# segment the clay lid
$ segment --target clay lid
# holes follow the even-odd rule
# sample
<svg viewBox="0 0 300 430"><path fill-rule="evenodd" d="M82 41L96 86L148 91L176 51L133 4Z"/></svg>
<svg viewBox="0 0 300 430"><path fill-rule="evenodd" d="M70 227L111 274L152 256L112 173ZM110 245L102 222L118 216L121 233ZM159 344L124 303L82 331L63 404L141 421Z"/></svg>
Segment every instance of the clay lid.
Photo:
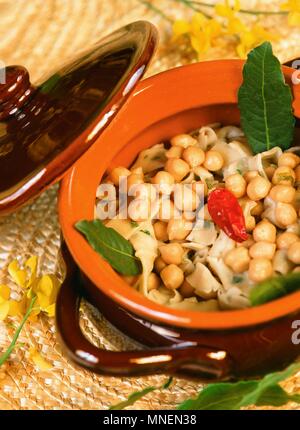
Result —
<svg viewBox="0 0 300 430"><path fill-rule="evenodd" d="M59 70L41 84L35 87L30 84L28 72L22 66L10 66L0 71L0 215L13 211L26 202L36 196L48 186L60 179L64 174L93 143L116 114L136 84L143 75L146 67L152 56L156 45L157 35L155 28L149 22L139 21L124 27L102 40L90 50Z"/></svg>

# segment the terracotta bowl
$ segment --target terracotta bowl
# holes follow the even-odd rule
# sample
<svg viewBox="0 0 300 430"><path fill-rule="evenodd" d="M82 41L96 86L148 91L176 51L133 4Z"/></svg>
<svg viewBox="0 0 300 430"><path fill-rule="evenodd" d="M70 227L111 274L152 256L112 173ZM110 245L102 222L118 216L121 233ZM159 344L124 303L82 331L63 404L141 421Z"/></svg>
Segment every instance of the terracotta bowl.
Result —
<svg viewBox="0 0 300 430"><path fill-rule="evenodd" d="M141 150L173 136L178 133L187 132L207 123L239 124L239 112L237 106L237 92L242 80L243 61L238 60L222 60L194 64L173 69L142 81L110 125L96 142L76 164L62 182L59 199L59 214L64 238L72 256L87 280L85 286L93 300L98 304L105 303L107 314L113 313L113 308L119 308L138 320L144 321L144 327L159 327L174 334L165 335L166 343L146 341L142 336L133 336L146 345L162 347L146 351L113 353L101 351L89 344L79 331L74 308L77 302L72 294L67 297L63 290L59 298L57 320L61 338L70 355L79 363L96 371L115 374L136 374L179 371L204 378L215 378L224 379L261 374L266 371L282 367L299 354L300 346L291 341L296 319L300 319L300 291L267 304L245 310L217 312L200 312L173 310L148 300L125 283L121 278L90 246L74 228L74 224L81 219L93 219L96 189L106 171L118 165L129 166ZM289 83L294 70L284 66L285 77ZM122 329L125 334L130 331L124 322ZM65 283L70 283L70 276ZM295 85L293 92L298 91Z"/></svg>

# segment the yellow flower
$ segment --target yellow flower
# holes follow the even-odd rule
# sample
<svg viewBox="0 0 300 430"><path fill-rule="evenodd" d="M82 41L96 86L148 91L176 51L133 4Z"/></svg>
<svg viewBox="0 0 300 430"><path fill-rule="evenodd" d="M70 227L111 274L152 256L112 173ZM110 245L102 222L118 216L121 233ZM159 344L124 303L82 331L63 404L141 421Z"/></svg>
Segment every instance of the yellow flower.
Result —
<svg viewBox="0 0 300 430"><path fill-rule="evenodd" d="M230 4L228 0L225 0L224 4L217 4L215 7L215 13L220 16L222 17L229 18L233 18L236 11L237 13L240 9L240 2L239 0L235 0L232 7Z"/></svg>
<svg viewBox="0 0 300 430"><path fill-rule="evenodd" d="M175 39L185 34L187 34L190 32L191 28L191 26L189 22L184 20L176 20L173 24L173 36Z"/></svg>
<svg viewBox="0 0 300 430"><path fill-rule="evenodd" d="M48 371L52 369L53 368L52 364L49 363L35 348L30 348L29 352L29 356L30 358L39 370L44 371Z"/></svg>
<svg viewBox="0 0 300 430"><path fill-rule="evenodd" d="M289 11L288 18L288 24L291 26L295 26L300 25L300 0L289 0L285 3L281 4L281 9L284 10Z"/></svg>
<svg viewBox="0 0 300 430"><path fill-rule="evenodd" d="M232 16L234 17L229 18L228 21L227 29L229 34L233 34L232 35L247 31L247 28L245 24L239 18Z"/></svg>
<svg viewBox="0 0 300 430"><path fill-rule="evenodd" d="M0 321L3 321L7 316L9 312L9 307L10 289L5 285L0 285Z"/></svg>
<svg viewBox="0 0 300 430"><path fill-rule="evenodd" d="M192 33L196 33L200 30L204 28L204 26L211 20L209 20L201 13L199 12L194 14L191 20L191 31Z"/></svg>
<svg viewBox="0 0 300 430"><path fill-rule="evenodd" d="M220 16L224 18L227 18L227 33L231 35L238 34L247 31L247 28L240 18L237 17L236 14L240 9L240 2L236 0L234 2L232 6L230 6L230 4L228 0L226 0L224 4L217 4L215 7L215 13Z"/></svg>
<svg viewBox="0 0 300 430"><path fill-rule="evenodd" d="M8 269L9 274L14 282L19 286L22 288L25 288L26 286L27 273L26 270L22 269L24 270L21 269L17 260L14 260L9 264Z"/></svg>
<svg viewBox="0 0 300 430"><path fill-rule="evenodd" d="M59 282L57 278L53 275L43 275L35 284L33 288L33 292L37 295L37 300L36 305L39 306L40 310L48 313L49 314L54 315L54 309L57 296L59 288Z"/></svg>
<svg viewBox="0 0 300 430"><path fill-rule="evenodd" d="M174 22L173 27L173 37L176 39L184 35L188 36L192 48L196 51L199 56L207 51L211 46L215 38L221 34L221 26L216 20L212 19L208 19L201 13L195 13L192 18L190 22L183 20L178 20Z"/></svg>
<svg viewBox="0 0 300 430"><path fill-rule="evenodd" d="M11 300L9 302L9 311L8 315L14 317L14 316L23 315L26 311L26 304L24 300L22 299L21 301Z"/></svg>
<svg viewBox="0 0 300 430"><path fill-rule="evenodd" d="M12 300L10 298L10 289L6 286L0 286L0 320L4 320L8 316L24 315L33 296L36 295L37 297L34 307L29 318L34 319L40 312L44 312L50 316L55 316L55 304L60 284L60 283L56 276L52 275L47 275L37 276L38 258L35 256L31 256L25 263L23 268L21 268L17 260L12 261L8 267L8 271L12 279L17 285L26 290L21 300L20 301Z"/></svg>
<svg viewBox="0 0 300 430"><path fill-rule="evenodd" d="M258 24L256 24L251 28L253 29L243 32L239 35L240 41L236 48L238 54L240 58L246 58L249 51L253 48L266 41L273 41L277 39L276 35L267 31L262 27Z"/></svg>
<svg viewBox="0 0 300 430"><path fill-rule="evenodd" d="M19 315L24 313L26 309L25 308L24 304L21 300L20 302L13 300L10 299L10 290L8 286L4 285L0 285L0 321L2 321L8 316L14 316Z"/></svg>
<svg viewBox="0 0 300 430"><path fill-rule="evenodd" d="M36 278L38 258L36 256L32 256L26 261L23 269L21 269L17 260L11 262L8 267L8 271L11 277L15 283L19 286L23 288L29 288L34 282Z"/></svg>

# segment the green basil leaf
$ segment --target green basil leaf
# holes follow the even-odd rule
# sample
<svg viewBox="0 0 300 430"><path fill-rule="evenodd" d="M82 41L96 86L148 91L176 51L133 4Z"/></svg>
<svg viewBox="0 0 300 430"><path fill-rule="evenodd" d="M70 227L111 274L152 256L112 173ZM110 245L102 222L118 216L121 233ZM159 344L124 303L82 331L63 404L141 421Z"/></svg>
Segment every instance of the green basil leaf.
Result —
<svg viewBox="0 0 300 430"><path fill-rule="evenodd" d="M204 388L195 399L188 399L176 408L182 410L237 410L243 407L251 405L265 406L269 405L274 406L280 406L290 401L300 403L300 395L296 394L289 394L282 388L278 384L300 370L300 363L296 363L291 365L283 371L269 374L260 380L255 380L243 381L232 383L221 383L211 384Z"/></svg>
<svg viewBox="0 0 300 430"><path fill-rule="evenodd" d="M170 377L162 386L158 387L151 386L139 391L131 393L126 400L119 403L110 407L109 410L121 410L126 408L126 407L134 405L136 401L140 400L142 398L146 395L156 390L167 389L171 384L174 378Z"/></svg>
<svg viewBox="0 0 300 430"><path fill-rule="evenodd" d="M221 383L211 384L204 388L195 399L188 399L177 407L178 410L232 410L239 409L239 403L241 399L255 388L257 383L254 381L242 381L238 383Z"/></svg>
<svg viewBox="0 0 300 430"><path fill-rule="evenodd" d="M107 227L99 220L87 221L86 219L76 223L76 229L82 233L94 250L98 253L118 272L126 276L141 274L141 266L140 261L134 254L134 249L130 242L123 237L115 230Z"/></svg>
<svg viewBox="0 0 300 430"><path fill-rule="evenodd" d="M250 294L250 301L252 306L260 305L279 298L296 291L300 289L300 272L294 272L283 276L279 276L272 278L266 280L256 285L251 289Z"/></svg>
<svg viewBox="0 0 300 430"><path fill-rule="evenodd" d="M273 55L271 43L266 42L252 50L249 54L243 69L243 83L239 90L238 97L238 102L241 115L241 122L242 128L254 153L262 152L270 149L276 146L286 149L290 146L293 136L295 121L292 111L292 95L290 87L285 83L279 60Z"/></svg>

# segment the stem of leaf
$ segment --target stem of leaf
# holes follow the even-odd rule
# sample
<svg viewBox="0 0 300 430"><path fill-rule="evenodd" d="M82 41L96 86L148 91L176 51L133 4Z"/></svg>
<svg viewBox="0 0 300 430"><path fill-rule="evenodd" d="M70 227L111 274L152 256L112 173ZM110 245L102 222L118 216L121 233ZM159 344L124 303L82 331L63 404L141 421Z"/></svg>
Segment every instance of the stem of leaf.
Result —
<svg viewBox="0 0 300 430"><path fill-rule="evenodd" d="M199 2L195 2L190 0L173 0L176 1L178 3L180 3L188 7L196 12L200 12L206 17L210 19L212 18L212 16L196 6L196 4ZM201 7L201 4L200 5Z"/></svg>
<svg viewBox="0 0 300 430"><path fill-rule="evenodd" d="M153 11L157 13L159 15L166 20L171 23L173 23L173 20L165 14L165 12L160 9L150 2L146 0L138 0L141 4L145 5L148 9Z"/></svg>
<svg viewBox="0 0 300 430"><path fill-rule="evenodd" d="M36 296L33 296L25 314L18 328L15 333L13 338L9 346L5 352L0 356L0 368L9 357L13 351L16 345L16 343L24 325L29 317L33 309L34 304L36 300Z"/></svg>

